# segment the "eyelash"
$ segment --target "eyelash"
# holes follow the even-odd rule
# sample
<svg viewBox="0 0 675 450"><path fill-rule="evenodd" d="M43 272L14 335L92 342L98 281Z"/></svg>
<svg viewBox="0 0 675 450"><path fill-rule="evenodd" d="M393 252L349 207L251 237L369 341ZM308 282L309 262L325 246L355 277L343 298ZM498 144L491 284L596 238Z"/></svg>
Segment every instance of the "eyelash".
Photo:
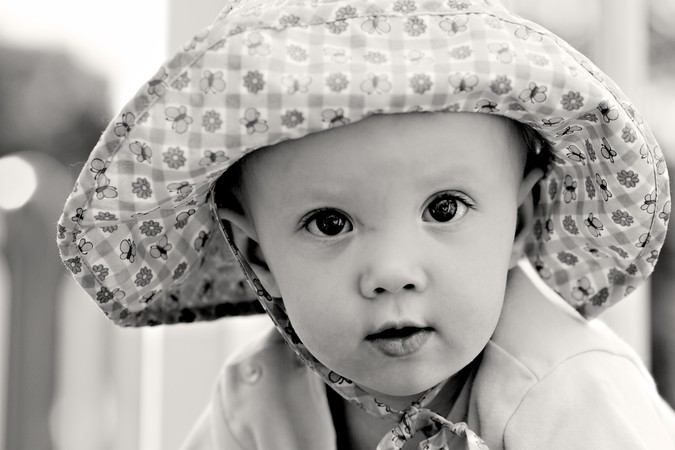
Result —
<svg viewBox="0 0 675 450"><path fill-rule="evenodd" d="M310 212L301 219L300 223L300 227L315 237L324 238L332 238L344 234L353 230L353 224L348 215L337 209L331 208L322 208ZM445 223L451 222L461 218L470 210L475 209L475 206L468 197L461 193L444 191L433 195L425 207L422 217L426 222ZM456 210L448 221L427 220L423 218L429 214L429 208L436 200L447 200L452 200L455 204ZM331 215L344 220L344 224L336 234L326 234L322 232L317 228L318 233L311 230L311 226L319 227L315 222L325 214L324 218L329 218ZM344 231L345 227L349 229Z"/></svg>

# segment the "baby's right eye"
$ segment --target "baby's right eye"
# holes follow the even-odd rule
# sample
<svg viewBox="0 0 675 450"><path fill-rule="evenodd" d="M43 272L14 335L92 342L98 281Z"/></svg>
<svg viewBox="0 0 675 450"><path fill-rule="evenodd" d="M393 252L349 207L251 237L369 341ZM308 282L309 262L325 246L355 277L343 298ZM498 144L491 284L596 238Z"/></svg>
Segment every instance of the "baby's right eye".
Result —
<svg viewBox="0 0 675 450"><path fill-rule="evenodd" d="M348 218L342 213L333 209L326 209L313 212L304 222L304 228L313 235L321 237L330 236L334 236L352 231L353 227Z"/></svg>

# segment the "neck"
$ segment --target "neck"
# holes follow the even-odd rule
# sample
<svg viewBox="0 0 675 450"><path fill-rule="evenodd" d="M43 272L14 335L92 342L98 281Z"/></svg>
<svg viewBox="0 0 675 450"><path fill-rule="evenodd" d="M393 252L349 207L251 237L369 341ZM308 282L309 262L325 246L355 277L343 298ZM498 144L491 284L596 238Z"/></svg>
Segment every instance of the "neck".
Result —
<svg viewBox="0 0 675 450"><path fill-rule="evenodd" d="M391 420L370 415L355 404L344 399L337 394L330 393L336 397L341 404L340 411L333 411L333 414L342 414L345 430L335 430L339 433L343 433L345 438L342 445L350 450L372 450L380 441L397 423ZM426 407L427 408L444 417L448 416L475 364L480 363L476 361L445 381L444 385ZM384 396L378 393L374 395L378 400L383 402L393 409L404 410L421 397L422 393L409 396ZM417 445L424 439L423 433L418 433L414 438L407 442L403 449L418 449ZM338 424L338 418L334 416L334 423ZM341 447L340 450L346 450Z"/></svg>

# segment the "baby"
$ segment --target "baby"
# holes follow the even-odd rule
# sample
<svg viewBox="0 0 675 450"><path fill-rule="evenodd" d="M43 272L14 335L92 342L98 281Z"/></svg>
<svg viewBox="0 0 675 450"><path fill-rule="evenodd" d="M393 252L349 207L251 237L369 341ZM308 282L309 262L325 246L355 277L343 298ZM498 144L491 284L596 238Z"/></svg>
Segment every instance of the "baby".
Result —
<svg viewBox="0 0 675 450"><path fill-rule="evenodd" d="M494 1L244 2L226 8L210 29L195 38L159 71L109 126L82 173L60 219L58 239L64 262L112 320L124 326L167 324L266 311L277 327L226 363L209 406L184 444L184 449L611 449L675 449L675 414L659 396L649 374L631 349L601 324L589 320L632 291L654 268L669 216L668 182L661 152L639 114L605 74L551 33L510 13ZM246 279L256 296L243 289Z"/></svg>

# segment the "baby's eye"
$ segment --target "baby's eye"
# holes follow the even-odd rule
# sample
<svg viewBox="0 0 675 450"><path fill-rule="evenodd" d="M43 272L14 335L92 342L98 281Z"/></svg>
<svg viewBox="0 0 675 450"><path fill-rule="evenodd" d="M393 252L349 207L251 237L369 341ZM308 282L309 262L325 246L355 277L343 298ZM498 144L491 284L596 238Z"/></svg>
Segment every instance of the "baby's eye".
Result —
<svg viewBox="0 0 675 450"><path fill-rule="evenodd" d="M448 222L451 220L460 218L468 211L468 207L465 201L455 195L448 193L443 193L433 198L426 208L423 214L423 220L433 222Z"/></svg>
<svg viewBox="0 0 675 450"><path fill-rule="evenodd" d="M311 234L318 236L334 236L346 233L352 230L353 226L347 217L342 213L336 210L330 209L324 209L316 212L309 217L304 226Z"/></svg>

